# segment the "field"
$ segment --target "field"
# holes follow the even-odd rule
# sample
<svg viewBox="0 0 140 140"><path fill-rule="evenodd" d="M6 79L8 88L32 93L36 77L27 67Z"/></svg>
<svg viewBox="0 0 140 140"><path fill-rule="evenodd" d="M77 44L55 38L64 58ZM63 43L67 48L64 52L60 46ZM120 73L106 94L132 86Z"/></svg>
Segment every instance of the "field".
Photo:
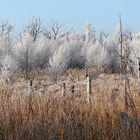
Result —
<svg viewBox="0 0 140 140"><path fill-rule="evenodd" d="M140 140L140 34L139 29L140 21L137 17L140 3L136 2L116 1L96 1L91 0L83 1L77 0L63 1L54 1L36 0L18 2L17 0L11 2L6 0L1 3L0 14L1 12L0 21L0 140Z"/></svg>
<svg viewBox="0 0 140 140"><path fill-rule="evenodd" d="M48 75L47 70L42 70L38 72L31 73L32 85L30 87L28 81L21 77L11 82L0 81L0 140L69 140L140 140L140 94L139 79L134 78L129 75L129 83L130 87L129 94L134 103L135 109L134 108L128 99L127 109L126 111L125 91L126 93L125 83L124 77L117 74L101 74L96 71L92 70L89 71L91 80L91 95L87 96L87 80L85 74L85 70L79 70L76 69L72 70L68 70L54 82Z"/></svg>

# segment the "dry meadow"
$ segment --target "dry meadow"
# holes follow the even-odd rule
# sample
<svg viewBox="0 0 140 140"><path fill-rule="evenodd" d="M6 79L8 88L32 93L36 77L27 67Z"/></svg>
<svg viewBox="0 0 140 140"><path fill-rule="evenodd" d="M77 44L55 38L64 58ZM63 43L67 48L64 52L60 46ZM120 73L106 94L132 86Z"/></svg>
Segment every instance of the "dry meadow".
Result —
<svg viewBox="0 0 140 140"><path fill-rule="evenodd" d="M87 82L85 74L85 70L76 70L68 70L54 82L48 75L46 70L42 70L37 73L35 72L31 74L31 78L33 83L31 87L29 87L28 82L21 77L10 82L0 81L0 140L140 140L140 94L139 79L129 76L130 89L129 94L135 105L135 110L129 103L128 99L128 108L126 112L125 105L125 91L124 78L118 74L99 74L92 70L90 71L91 79L91 94L89 98L89 102L87 102ZM65 82L65 92L63 86Z"/></svg>

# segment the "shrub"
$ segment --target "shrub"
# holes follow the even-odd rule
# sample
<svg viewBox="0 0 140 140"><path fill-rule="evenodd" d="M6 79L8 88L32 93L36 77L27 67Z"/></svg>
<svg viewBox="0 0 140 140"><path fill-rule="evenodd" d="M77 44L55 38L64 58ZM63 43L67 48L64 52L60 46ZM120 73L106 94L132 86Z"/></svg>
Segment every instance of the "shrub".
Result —
<svg viewBox="0 0 140 140"><path fill-rule="evenodd" d="M8 79L8 81L12 79L16 73L18 69L14 59L9 55L4 56L6 57L1 61L1 78L7 81Z"/></svg>

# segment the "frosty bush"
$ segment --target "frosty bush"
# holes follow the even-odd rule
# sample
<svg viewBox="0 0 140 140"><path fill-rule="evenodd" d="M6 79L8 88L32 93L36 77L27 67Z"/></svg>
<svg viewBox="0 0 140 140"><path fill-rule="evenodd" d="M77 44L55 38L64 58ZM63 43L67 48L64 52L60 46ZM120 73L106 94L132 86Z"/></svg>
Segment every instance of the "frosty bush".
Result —
<svg viewBox="0 0 140 140"><path fill-rule="evenodd" d="M75 40L76 41L68 41L64 42L61 46L57 47L57 48L53 56L53 57L50 58L49 63L49 71L55 78L58 75L63 73L66 69L71 68L84 68L85 66L85 61L86 61L84 53L84 42Z"/></svg>
<svg viewBox="0 0 140 140"><path fill-rule="evenodd" d="M77 41L72 41L66 44L67 46L66 45L67 49L67 50L69 53L69 59L70 57L69 62L70 60L68 68L84 68L85 66L85 59L84 46L84 42L80 41L75 40Z"/></svg>
<svg viewBox="0 0 140 140"><path fill-rule="evenodd" d="M12 25L9 24L7 20L0 20L0 59L3 59L6 55L10 55L12 51L13 40L13 36L12 32L13 28Z"/></svg>
<svg viewBox="0 0 140 140"><path fill-rule="evenodd" d="M35 54L36 47L37 47L35 42L32 41L32 37L28 34L24 34L24 35L15 45L13 49L14 49L14 54L13 54L19 69L20 69L20 70L25 72L25 76L28 76L28 74L34 67L34 61L36 57Z"/></svg>
<svg viewBox="0 0 140 140"><path fill-rule="evenodd" d="M85 42L90 43L88 42L92 42L94 44L96 41L95 34L95 30L91 23L87 23L85 27Z"/></svg>
<svg viewBox="0 0 140 140"><path fill-rule="evenodd" d="M139 57L140 59L140 33L138 33L134 35L133 39L130 44L130 52L131 50L130 54L130 58L132 62L134 71L134 74L137 74L139 70L138 59Z"/></svg>
<svg viewBox="0 0 140 140"><path fill-rule="evenodd" d="M102 46L98 43L94 44L92 44L87 46L86 59L86 66L89 67L103 67L104 63L105 63L105 59L107 56L107 50Z"/></svg>
<svg viewBox="0 0 140 140"><path fill-rule="evenodd" d="M9 55L5 56L5 57L1 62L1 78L7 81L11 80L14 76L16 73L18 69L17 65L16 64L14 59Z"/></svg>
<svg viewBox="0 0 140 140"><path fill-rule="evenodd" d="M111 70L115 70L119 68L120 64L120 60L118 54L117 56L117 52L119 52L119 45L115 44L117 43L115 42L111 39L106 39L104 43L104 46L106 50L106 57L104 61L105 65L104 66L105 69Z"/></svg>
<svg viewBox="0 0 140 140"><path fill-rule="evenodd" d="M40 68L40 69L48 67L49 59L53 57L55 51L60 45L60 43L56 40L44 39L40 39L37 43L37 48L36 46L35 53L34 51L36 58L35 56L34 64L35 68Z"/></svg>
<svg viewBox="0 0 140 140"><path fill-rule="evenodd" d="M52 58L49 59L49 66L48 68L49 72L55 81L57 80L57 76L62 74L68 67L70 62L70 57L68 49L66 46L59 46L61 47L57 48Z"/></svg>
<svg viewBox="0 0 140 140"><path fill-rule="evenodd" d="M133 67L137 67L137 60L140 55L140 35L138 34L133 35L130 31L123 29L122 34L122 40L120 40L120 28L118 25L115 32L112 36L108 36L104 31L100 32L99 38L97 38L95 34L95 30L91 23L86 24L85 31L84 33L71 30L67 30L63 28L63 24L56 22L52 22L51 25L49 24L48 28L43 27L42 23L39 19L35 19L30 22L18 39L13 37L11 33L12 28L9 24L5 24L0 27L0 55L1 63L0 61L1 76L6 77L5 75L9 75L7 77L11 77L9 73L4 74L9 66L14 64L11 62L7 67L6 60L7 62L10 56L12 61L14 61L15 65L18 67L17 72L23 72L27 78L30 72L35 69L40 69L47 68L52 76L53 76L55 80L57 76L63 73L66 69L73 68L83 68L88 67L97 68L101 68L109 70L115 70L120 68L120 61L122 56L125 61L131 60ZM120 48L121 44L123 47L123 52L120 56Z"/></svg>

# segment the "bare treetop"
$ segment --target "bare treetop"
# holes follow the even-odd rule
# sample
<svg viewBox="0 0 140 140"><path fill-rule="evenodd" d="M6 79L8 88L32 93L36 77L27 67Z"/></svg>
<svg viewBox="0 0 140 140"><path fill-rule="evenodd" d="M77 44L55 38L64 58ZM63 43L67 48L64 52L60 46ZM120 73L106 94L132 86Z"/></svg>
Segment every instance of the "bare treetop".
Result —
<svg viewBox="0 0 140 140"><path fill-rule="evenodd" d="M28 26L24 29L24 32L26 32L30 34L33 38L33 42L34 41L38 40L36 39L39 38L42 33L44 29L41 22L40 18L37 18L33 19L30 21Z"/></svg>

